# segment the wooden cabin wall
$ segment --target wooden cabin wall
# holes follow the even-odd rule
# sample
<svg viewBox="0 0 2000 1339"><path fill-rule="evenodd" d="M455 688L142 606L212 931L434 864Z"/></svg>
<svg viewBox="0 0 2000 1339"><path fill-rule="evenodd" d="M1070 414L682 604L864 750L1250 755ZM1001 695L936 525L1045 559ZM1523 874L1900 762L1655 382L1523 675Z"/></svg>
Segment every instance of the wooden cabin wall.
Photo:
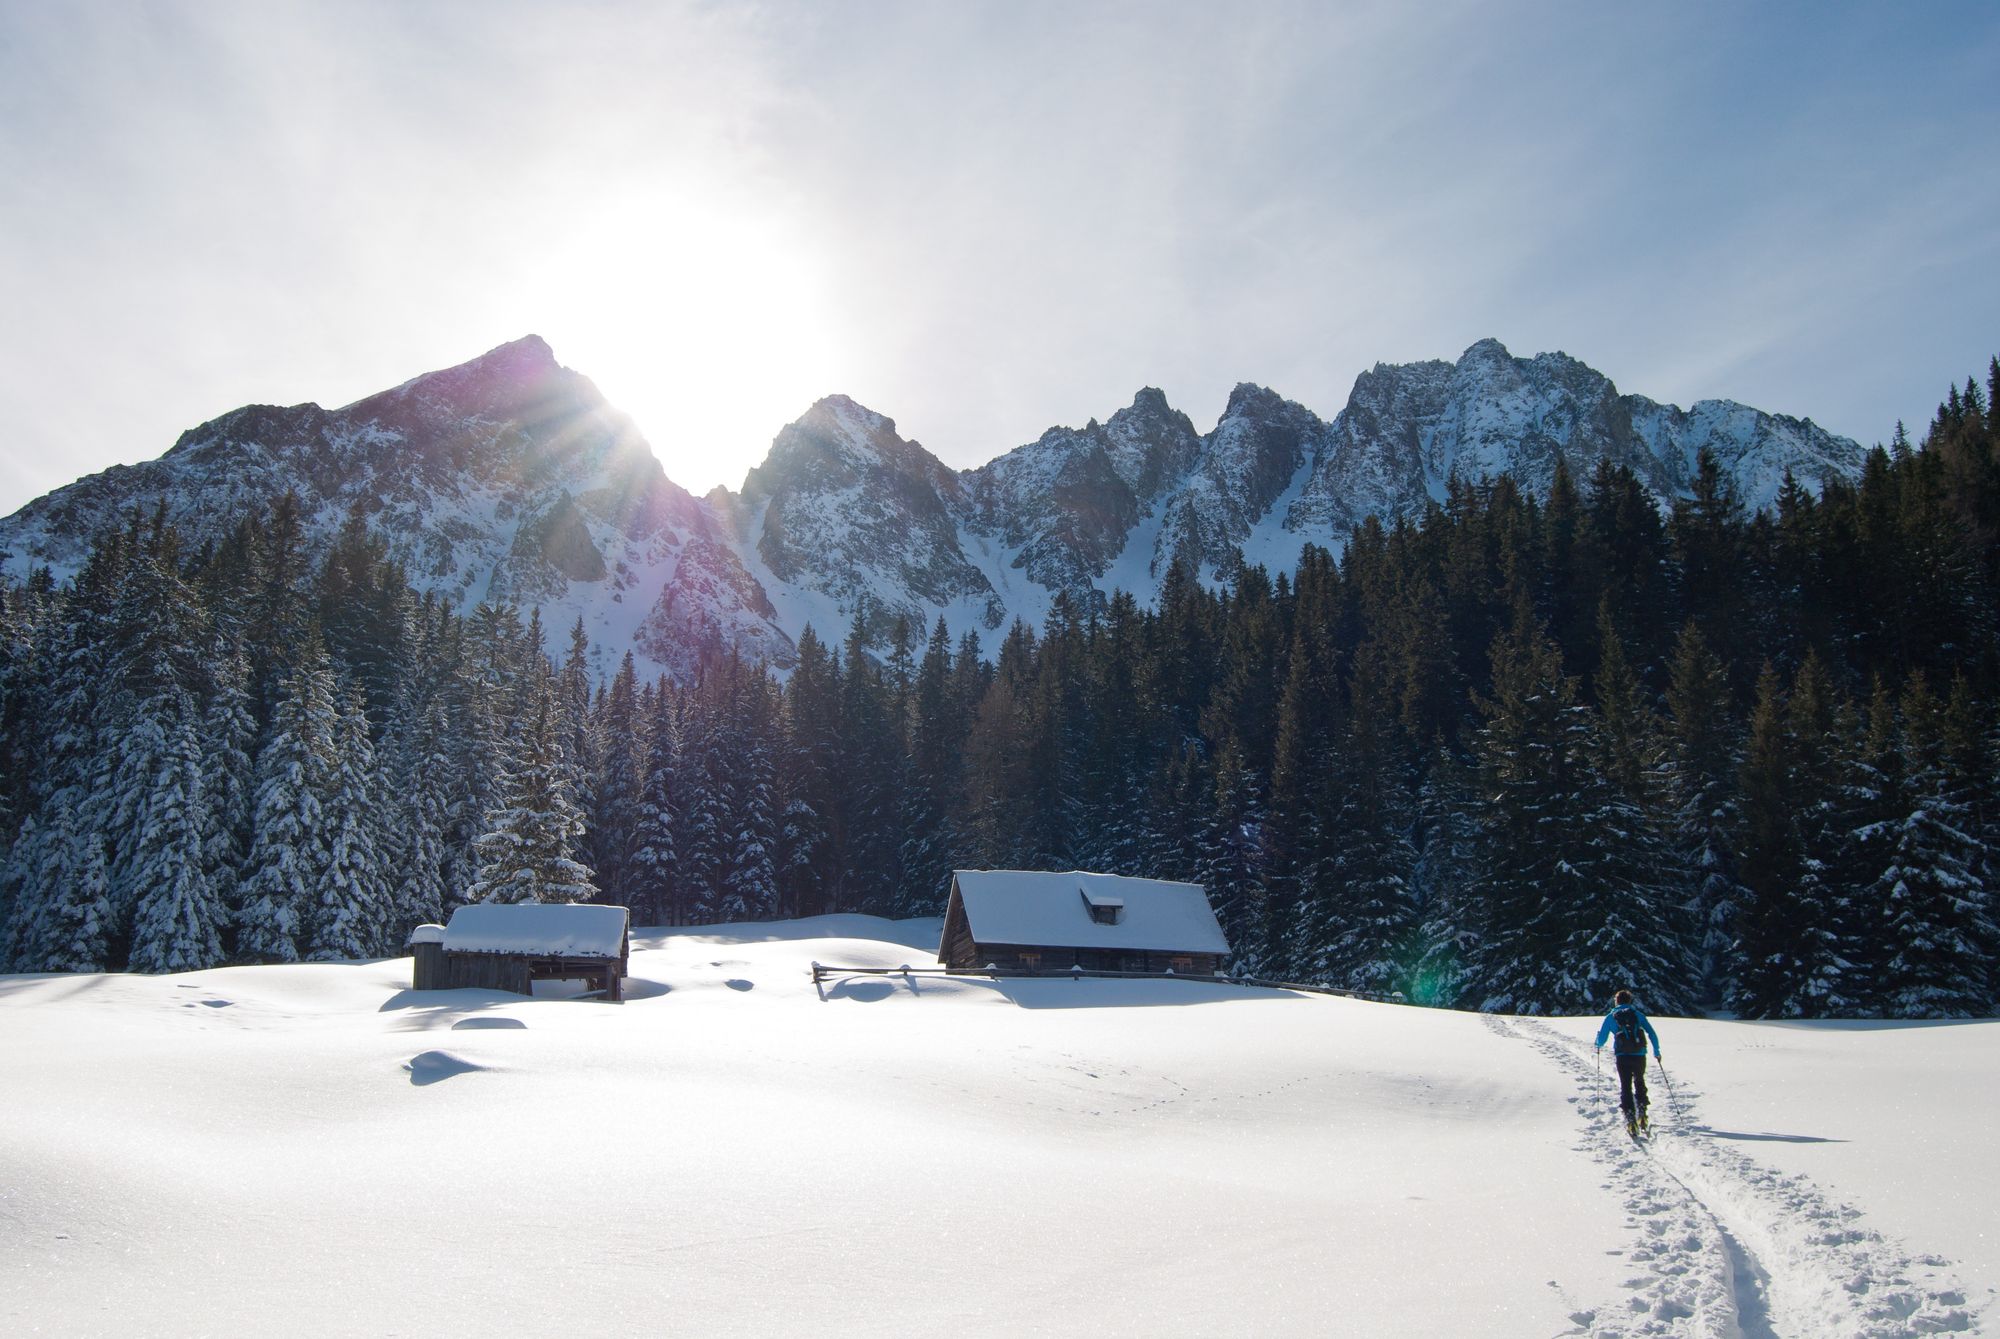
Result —
<svg viewBox="0 0 2000 1339"><path fill-rule="evenodd" d="M495 954L457 953L444 955L445 966L443 988L473 988L496 989L526 995L533 993L529 959L519 956Z"/></svg>
<svg viewBox="0 0 2000 1339"><path fill-rule="evenodd" d="M424 990L444 988L444 956L442 943L437 942L411 944L413 963L413 989Z"/></svg>
<svg viewBox="0 0 2000 1339"><path fill-rule="evenodd" d="M962 905L955 896L949 907L942 937L941 960L950 968L975 968L985 965L986 960L978 957L979 947L972 938Z"/></svg>
<svg viewBox="0 0 2000 1339"><path fill-rule="evenodd" d="M1171 969L1187 975L1211 975L1219 968L1219 957L1213 954L1111 949L1081 949L1051 946L989 945L972 943L967 935L968 951L961 955L955 949L948 965L976 970L989 965L1008 971L1034 970L1046 974L1058 974L1079 967L1087 971L1165 972ZM1191 961L1187 968L1174 967L1174 959L1185 957ZM1023 955L1036 955L1039 959L1032 968Z"/></svg>

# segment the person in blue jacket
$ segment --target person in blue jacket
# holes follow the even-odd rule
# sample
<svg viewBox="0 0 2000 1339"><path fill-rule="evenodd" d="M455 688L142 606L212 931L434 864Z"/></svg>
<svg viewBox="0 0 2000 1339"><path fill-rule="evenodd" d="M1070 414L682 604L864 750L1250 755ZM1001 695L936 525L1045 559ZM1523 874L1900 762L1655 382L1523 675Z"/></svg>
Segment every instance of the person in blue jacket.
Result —
<svg viewBox="0 0 2000 1339"><path fill-rule="evenodd" d="M1607 1039L1615 1037L1613 1050L1620 1082L1620 1103L1629 1132L1636 1133L1647 1128L1648 1095L1645 1076L1646 1064L1646 1041L1650 1037L1654 1059L1660 1059L1660 1042L1653 1026L1636 1004L1630 989L1620 989L1615 994L1613 1007L1607 1014L1596 1037L1596 1046L1600 1051Z"/></svg>

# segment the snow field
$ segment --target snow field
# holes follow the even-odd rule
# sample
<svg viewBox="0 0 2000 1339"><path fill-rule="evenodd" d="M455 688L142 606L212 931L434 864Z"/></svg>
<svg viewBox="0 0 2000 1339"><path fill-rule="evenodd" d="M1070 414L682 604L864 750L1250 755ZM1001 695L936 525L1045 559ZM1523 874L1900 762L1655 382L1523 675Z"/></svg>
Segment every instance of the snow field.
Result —
<svg viewBox="0 0 2000 1339"><path fill-rule="evenodd" d="M1984 1257L1958 1220L1904 1221L1903 1202L1977 1175L1934 1159L1882 1215L1846 1218L1826 1184L1764 1157L1781 1145L1664 1134L1650 1152L1629 1146L1592 1085L1584 1019L1547 1025L1189 982L844 977L814 991L808 964L929 966L938 923L838 919L635 934L630 1003L622 1007L476 991L410 993L407 960L125 977L0 977L0 1054L11 1092L0 1112L0 1332L12 1334L457 1334L554 1331L585 1314L622 1329L707 1335L933 1333L975 1334L1876 1334L1916 1330L1795 1328L1916 1299L1906 1319L1979 1325L1989 1289L1951 1303L1951 1278ZM1660 1020L1669 1059L1704 1075L1687 1119L1722 1123L1761 1099L1753 1079L1707 1068L1709 1055L1768 1025L1682 1023ZM2000 1035L1975 1028L1805 1034L1830 1051L1895 1035L1944 1046L1934 1060L1869 1048L1903 1080L1945 1079ZM1784 1151L1865 1153L1893 1132L1881 1091L1860 1083L1839 1145L1782 1145ZM1769 1288L1744 1290L1733 1275L1747 1254L1771 1275ZM1828 1164L1873 1209L1873 1172ZM1922 1263L1889 1227L1956 1263ZM1811 1234L1862 1234L1812 1249Z"/></svg>

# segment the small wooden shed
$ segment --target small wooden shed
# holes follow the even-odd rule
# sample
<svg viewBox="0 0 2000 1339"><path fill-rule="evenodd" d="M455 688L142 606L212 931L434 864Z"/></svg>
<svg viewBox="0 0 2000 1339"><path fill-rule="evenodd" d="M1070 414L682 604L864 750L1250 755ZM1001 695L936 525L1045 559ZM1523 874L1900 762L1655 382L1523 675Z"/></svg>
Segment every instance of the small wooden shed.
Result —
<svg viewBox="0 0 2000 1339"><path fill-rule="evenodd" d="M1077 871L960 870L953 873L938 959L951 969L977 970L991 965L1005 970L1052 972L1085 970L1214 974L1230 950L1204 890L1197 884Z"/></svg>
<svg viewBox="0 0 2000 1339"><path fill-rule="evenodd" d="M613 1003L623 1003L623 982L629 966L629 911L624 907L589 904L526 903L518 904L474 904L457 908L446 926L422 925L411 934L414 990L484 988L531 995L534 980L583 980Z"/></svg>

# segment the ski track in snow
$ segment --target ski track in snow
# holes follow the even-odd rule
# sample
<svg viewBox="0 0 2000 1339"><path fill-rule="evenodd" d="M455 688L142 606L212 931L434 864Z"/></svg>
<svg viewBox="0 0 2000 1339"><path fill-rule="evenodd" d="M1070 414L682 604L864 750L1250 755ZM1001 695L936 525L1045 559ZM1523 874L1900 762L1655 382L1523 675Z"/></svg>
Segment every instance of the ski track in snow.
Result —
<svg viewBox="0 0 2000 1339"><path fill-rule="evenodd" d="M1882 1234L1859 1225L1860 1211L1829 1199L1804 1177L1776 1172L1708 1137L1692 1114L1696 1093L1650 1072L1652 1134L1641 1144L1625 1135L1614 1072L1598 1069L1581 1044L1534 1020L1485 1015L1481 1021L1498 1036L1526 1042L1573 1077L1577 1091L1571 1098L1586 1131L1580 1148L1607 1168L1607 1184L1626 1205L1634 1241L1622 1252L1633 1265L1625 1301L1571 1312L1568 1335L1602 1339L1657 1335L1728 1339L1882 1339L1923 1334L1984 1332L1981 1321L1949 1275L1949 1262L1935 1255L1910 1256Z"/></svg>

